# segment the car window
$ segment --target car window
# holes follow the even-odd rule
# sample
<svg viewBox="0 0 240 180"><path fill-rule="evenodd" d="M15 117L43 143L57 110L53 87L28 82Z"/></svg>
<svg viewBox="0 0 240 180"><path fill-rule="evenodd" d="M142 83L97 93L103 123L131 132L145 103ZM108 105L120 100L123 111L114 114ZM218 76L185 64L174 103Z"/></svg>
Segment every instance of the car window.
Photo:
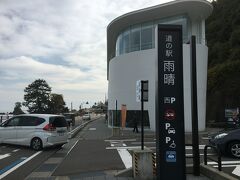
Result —
<svg viewBox="0 0 240 180"><path fill-rule="evenodd" d="M18 126L19 125L19 121L20 117L13 117L15 118L11 118L10 121L9 119L5 125L6 126Z"/></svg>
<svg viewBox="0 0 240 180"><path fill-rule="evenodd" d="M22 116L20 119L19 126L37 126L43 123L44 122L46 121L42 118L31 116Z"/></svg>
<svg viewBox="0 0 240 180"><path fill-rule="evenodd" d="M65 118L60 116L56 116L58 117L50 117L50 118L49 122L55 127L67 127L68 126L67 122Z"/></svg>

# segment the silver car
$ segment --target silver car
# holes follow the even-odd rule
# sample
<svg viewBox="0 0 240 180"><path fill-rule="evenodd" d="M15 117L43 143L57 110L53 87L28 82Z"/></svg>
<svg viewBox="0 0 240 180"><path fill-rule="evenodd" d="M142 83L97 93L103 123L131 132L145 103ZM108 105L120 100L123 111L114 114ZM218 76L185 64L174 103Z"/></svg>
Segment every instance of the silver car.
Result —
<svg viewBox="0 0 240 180"><path fill-rule="evenodd" d="M91 118L90 113L85 113L82 118L84 120L91 120Z"/></svg>
<svg viewBox="0 0 240 180"><path fill-rule="evenodd" d="M17 115L6 121L0 125L0 143L12 144L28 146L35 150L40 150L43 148L56 145L62 145L68 142L68 136L67 123L64 116L45 114L25 114L23 115Z"/></svg>

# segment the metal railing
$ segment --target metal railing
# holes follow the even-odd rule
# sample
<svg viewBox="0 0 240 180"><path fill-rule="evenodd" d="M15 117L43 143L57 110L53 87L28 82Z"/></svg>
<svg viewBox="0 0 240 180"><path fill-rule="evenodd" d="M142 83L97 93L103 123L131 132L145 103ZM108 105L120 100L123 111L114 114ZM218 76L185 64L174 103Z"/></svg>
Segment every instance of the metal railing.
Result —
<svg viewBox="0 0 240 180"><path fill-rule="evenodd" d="M221 154L220 150L215 146L211 145L206 145L204 148L204 164L207 165L207 160L209 159L213 161L218 163L218 170L221 171L222 171L222 167ZM217 160L213 158L207 156L207 152L208 148L214 149L217 153L218 158L217 159Z"/></svg>

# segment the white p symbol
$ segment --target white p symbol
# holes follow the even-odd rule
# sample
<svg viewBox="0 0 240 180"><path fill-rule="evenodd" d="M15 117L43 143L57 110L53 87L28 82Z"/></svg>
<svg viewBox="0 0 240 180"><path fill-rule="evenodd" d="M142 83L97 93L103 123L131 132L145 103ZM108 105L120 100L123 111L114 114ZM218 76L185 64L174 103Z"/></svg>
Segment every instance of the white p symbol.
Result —
<svg viewBox="0 0 240 180"><path fill-rule="evenodd" d="M165 123L165 128L166 130L172 125L170 123Z"/></svg>
<svg viewBox="0 0 240 180"><path fill-rule="evenodd" d="M166 137L166 143L167 145L170 140L171 142L171 138L170 137Z"/></svg>
<svg viewBox="0 0 240 180"><path fill-rule="evenodd" d="M171 103L174 103L176 99L175 97L171 97Z"/></svg>

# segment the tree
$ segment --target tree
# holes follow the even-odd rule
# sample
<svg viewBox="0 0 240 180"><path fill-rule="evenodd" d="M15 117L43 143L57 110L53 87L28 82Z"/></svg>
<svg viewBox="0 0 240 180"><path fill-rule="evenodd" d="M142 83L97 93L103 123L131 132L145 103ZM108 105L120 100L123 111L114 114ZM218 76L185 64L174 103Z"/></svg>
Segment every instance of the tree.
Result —
<svg viewBox="0 0 240 180"><path fill-rule="evenodd" d="M208 119L214 119L217 121L224 121L224 114L225 108L230 108L239 107L240 97L240 83L239 85L240 77L240 60L235 60L237 61L231 61L221 64L217 65L209 70L208 73L208 106L207 111Z"/></svg>
<svg viewBox="0 0 240 180"><path fill-rule="evenodd" d="M212 2L213 7L213 11L211 15L206 22L206 36L209 48L208 79L207 102L207 120L214 120L217 122L225 121L224 114L225 108L235 108L240 106L240 83L239 85L240 77L240 0L216 0Z"/></svg>
<svg viewBox="0 0 240 180"><path fill-rule="evenodd" d="M24 90L25 94L24 93L24 98L25 102L22 104L27 107L28 107L28 111L31 113L49 113L50 97L51 92L51 88L44 79L37 79L32 83L27 86Z"/></svg>
<svg viewBox="0 0 240 180"><path fill-rule="evenodd" d="M49 109L51 113L55 114L59 114L65 112L65 103L63 97L63 95L59 94L51 94L50 102L50 106L49 108L51 109Z"/></svg>
<svg viewBox="0 0 240 180"><path fill-rule="evenodd" d="M21 108L22 106L23 105L19 102L16 102L15 105L13 112L14 115L23 114L24 114L24 113Z"/></svg>

